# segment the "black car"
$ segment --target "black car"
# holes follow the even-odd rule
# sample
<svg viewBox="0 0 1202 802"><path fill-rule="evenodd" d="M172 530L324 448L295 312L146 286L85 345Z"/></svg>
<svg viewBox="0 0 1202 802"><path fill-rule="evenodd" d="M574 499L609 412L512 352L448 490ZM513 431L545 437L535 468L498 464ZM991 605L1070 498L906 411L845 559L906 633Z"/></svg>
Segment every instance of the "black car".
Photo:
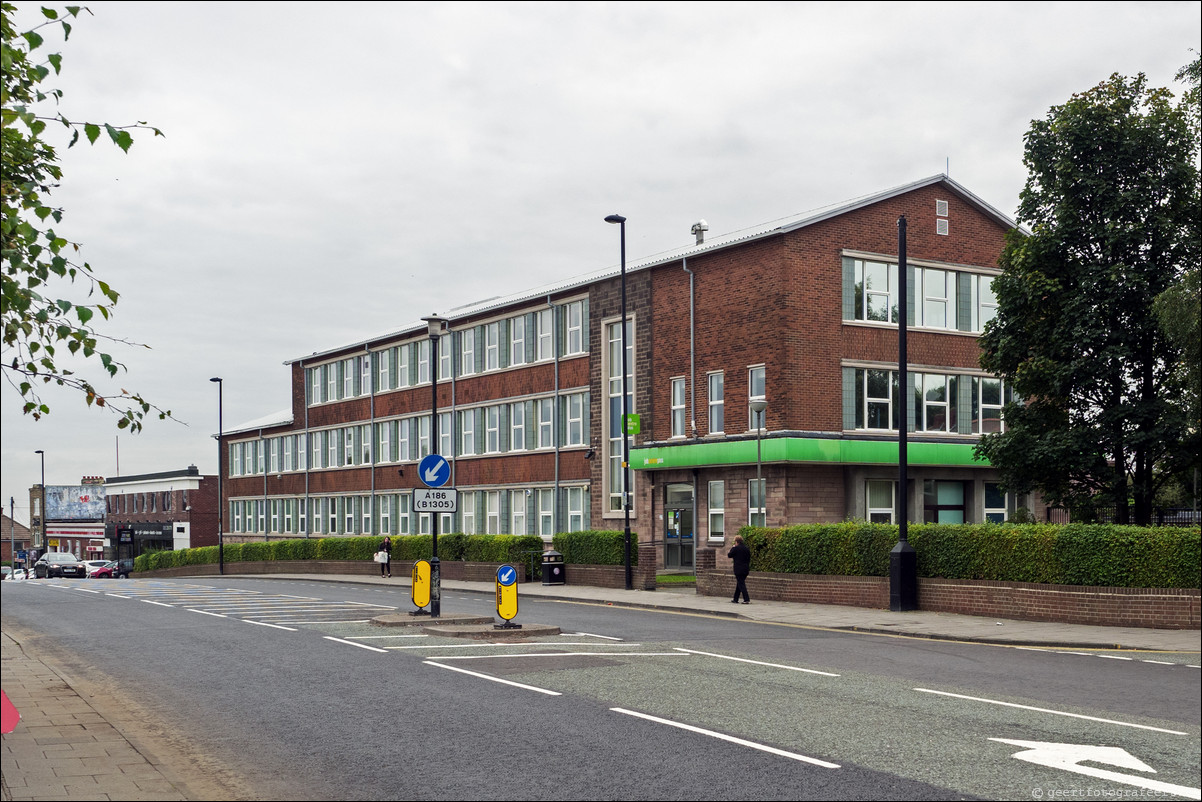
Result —
<svg viewBox="0 0 1202 802"><path fill-rule="evenodd" d="M68 552L49 552L38 559L34 566L34 574L35 578L64 577L87 578L87 566L72 554Z"/></svg>

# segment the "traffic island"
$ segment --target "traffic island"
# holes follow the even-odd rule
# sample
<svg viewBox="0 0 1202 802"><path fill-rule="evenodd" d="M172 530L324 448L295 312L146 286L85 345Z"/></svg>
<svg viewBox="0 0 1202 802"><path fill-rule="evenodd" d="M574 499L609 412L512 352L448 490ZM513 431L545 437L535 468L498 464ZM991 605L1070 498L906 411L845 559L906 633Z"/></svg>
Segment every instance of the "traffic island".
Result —
<svg viewBox="0 0 1202 802"><path fill-rule="evenodd" d="M372 625L390 627L417 627L425 634L436 637L449 637L479 640L518 640L560 635L561 631L559 627L549 625L524 623L519 627L503 627L496 625L494 616L465 615L444 615L432 620L429 616L412 615L405 613L393 613L371 618Z"/></svg>

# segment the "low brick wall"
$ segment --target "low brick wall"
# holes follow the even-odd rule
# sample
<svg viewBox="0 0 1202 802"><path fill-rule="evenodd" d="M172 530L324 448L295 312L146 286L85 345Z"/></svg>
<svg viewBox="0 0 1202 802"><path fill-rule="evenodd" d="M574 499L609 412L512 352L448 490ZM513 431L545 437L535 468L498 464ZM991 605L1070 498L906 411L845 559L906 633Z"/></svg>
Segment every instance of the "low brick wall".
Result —
<svg viewBox="0 0 1202 802"><path fill-rule="evenodd" d="M299 561L249 561L227 562L225 566L225 574L278 574L282 573L319 574L380 575L380 565L373 561L351 560L303 560ZM453 561L442 561L440 565L442 578L451 580L493 582L500 564ZM217 564L184 566L137 573L137 577L210 576L219 574ZM405 576L411 573L413 562L394 560L391 567L396 576ZM525 566L519 564L514 566L517 570L520 581L524 581Z"/></svg>

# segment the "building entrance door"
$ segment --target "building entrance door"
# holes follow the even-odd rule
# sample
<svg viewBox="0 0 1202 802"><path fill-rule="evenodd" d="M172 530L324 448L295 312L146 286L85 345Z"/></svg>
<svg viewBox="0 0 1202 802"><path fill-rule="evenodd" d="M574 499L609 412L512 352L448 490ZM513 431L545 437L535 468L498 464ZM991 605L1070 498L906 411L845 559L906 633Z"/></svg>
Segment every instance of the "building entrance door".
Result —
<svg viewBox="0 0 1202 802"><path fill-rule="evenodd" d="M691 484L681 483L665 485L665 499L664 566L668 569L690 568L694 567L695 529L693 515L693 488Z"/></svg>

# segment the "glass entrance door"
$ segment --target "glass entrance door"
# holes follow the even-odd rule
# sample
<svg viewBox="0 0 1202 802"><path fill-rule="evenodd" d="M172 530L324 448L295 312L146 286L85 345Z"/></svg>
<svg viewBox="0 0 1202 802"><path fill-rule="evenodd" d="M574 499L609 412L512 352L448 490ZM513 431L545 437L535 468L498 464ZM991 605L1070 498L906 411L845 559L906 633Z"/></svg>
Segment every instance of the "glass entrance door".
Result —
<svg viewBox="0 0 1202 802"><path fill-rule="evenodd" d="M693 515L693 488L691 484L666 484L665 491L665 500L664 565L668 569L692 568L694 564L695 534Z"/></svg>

